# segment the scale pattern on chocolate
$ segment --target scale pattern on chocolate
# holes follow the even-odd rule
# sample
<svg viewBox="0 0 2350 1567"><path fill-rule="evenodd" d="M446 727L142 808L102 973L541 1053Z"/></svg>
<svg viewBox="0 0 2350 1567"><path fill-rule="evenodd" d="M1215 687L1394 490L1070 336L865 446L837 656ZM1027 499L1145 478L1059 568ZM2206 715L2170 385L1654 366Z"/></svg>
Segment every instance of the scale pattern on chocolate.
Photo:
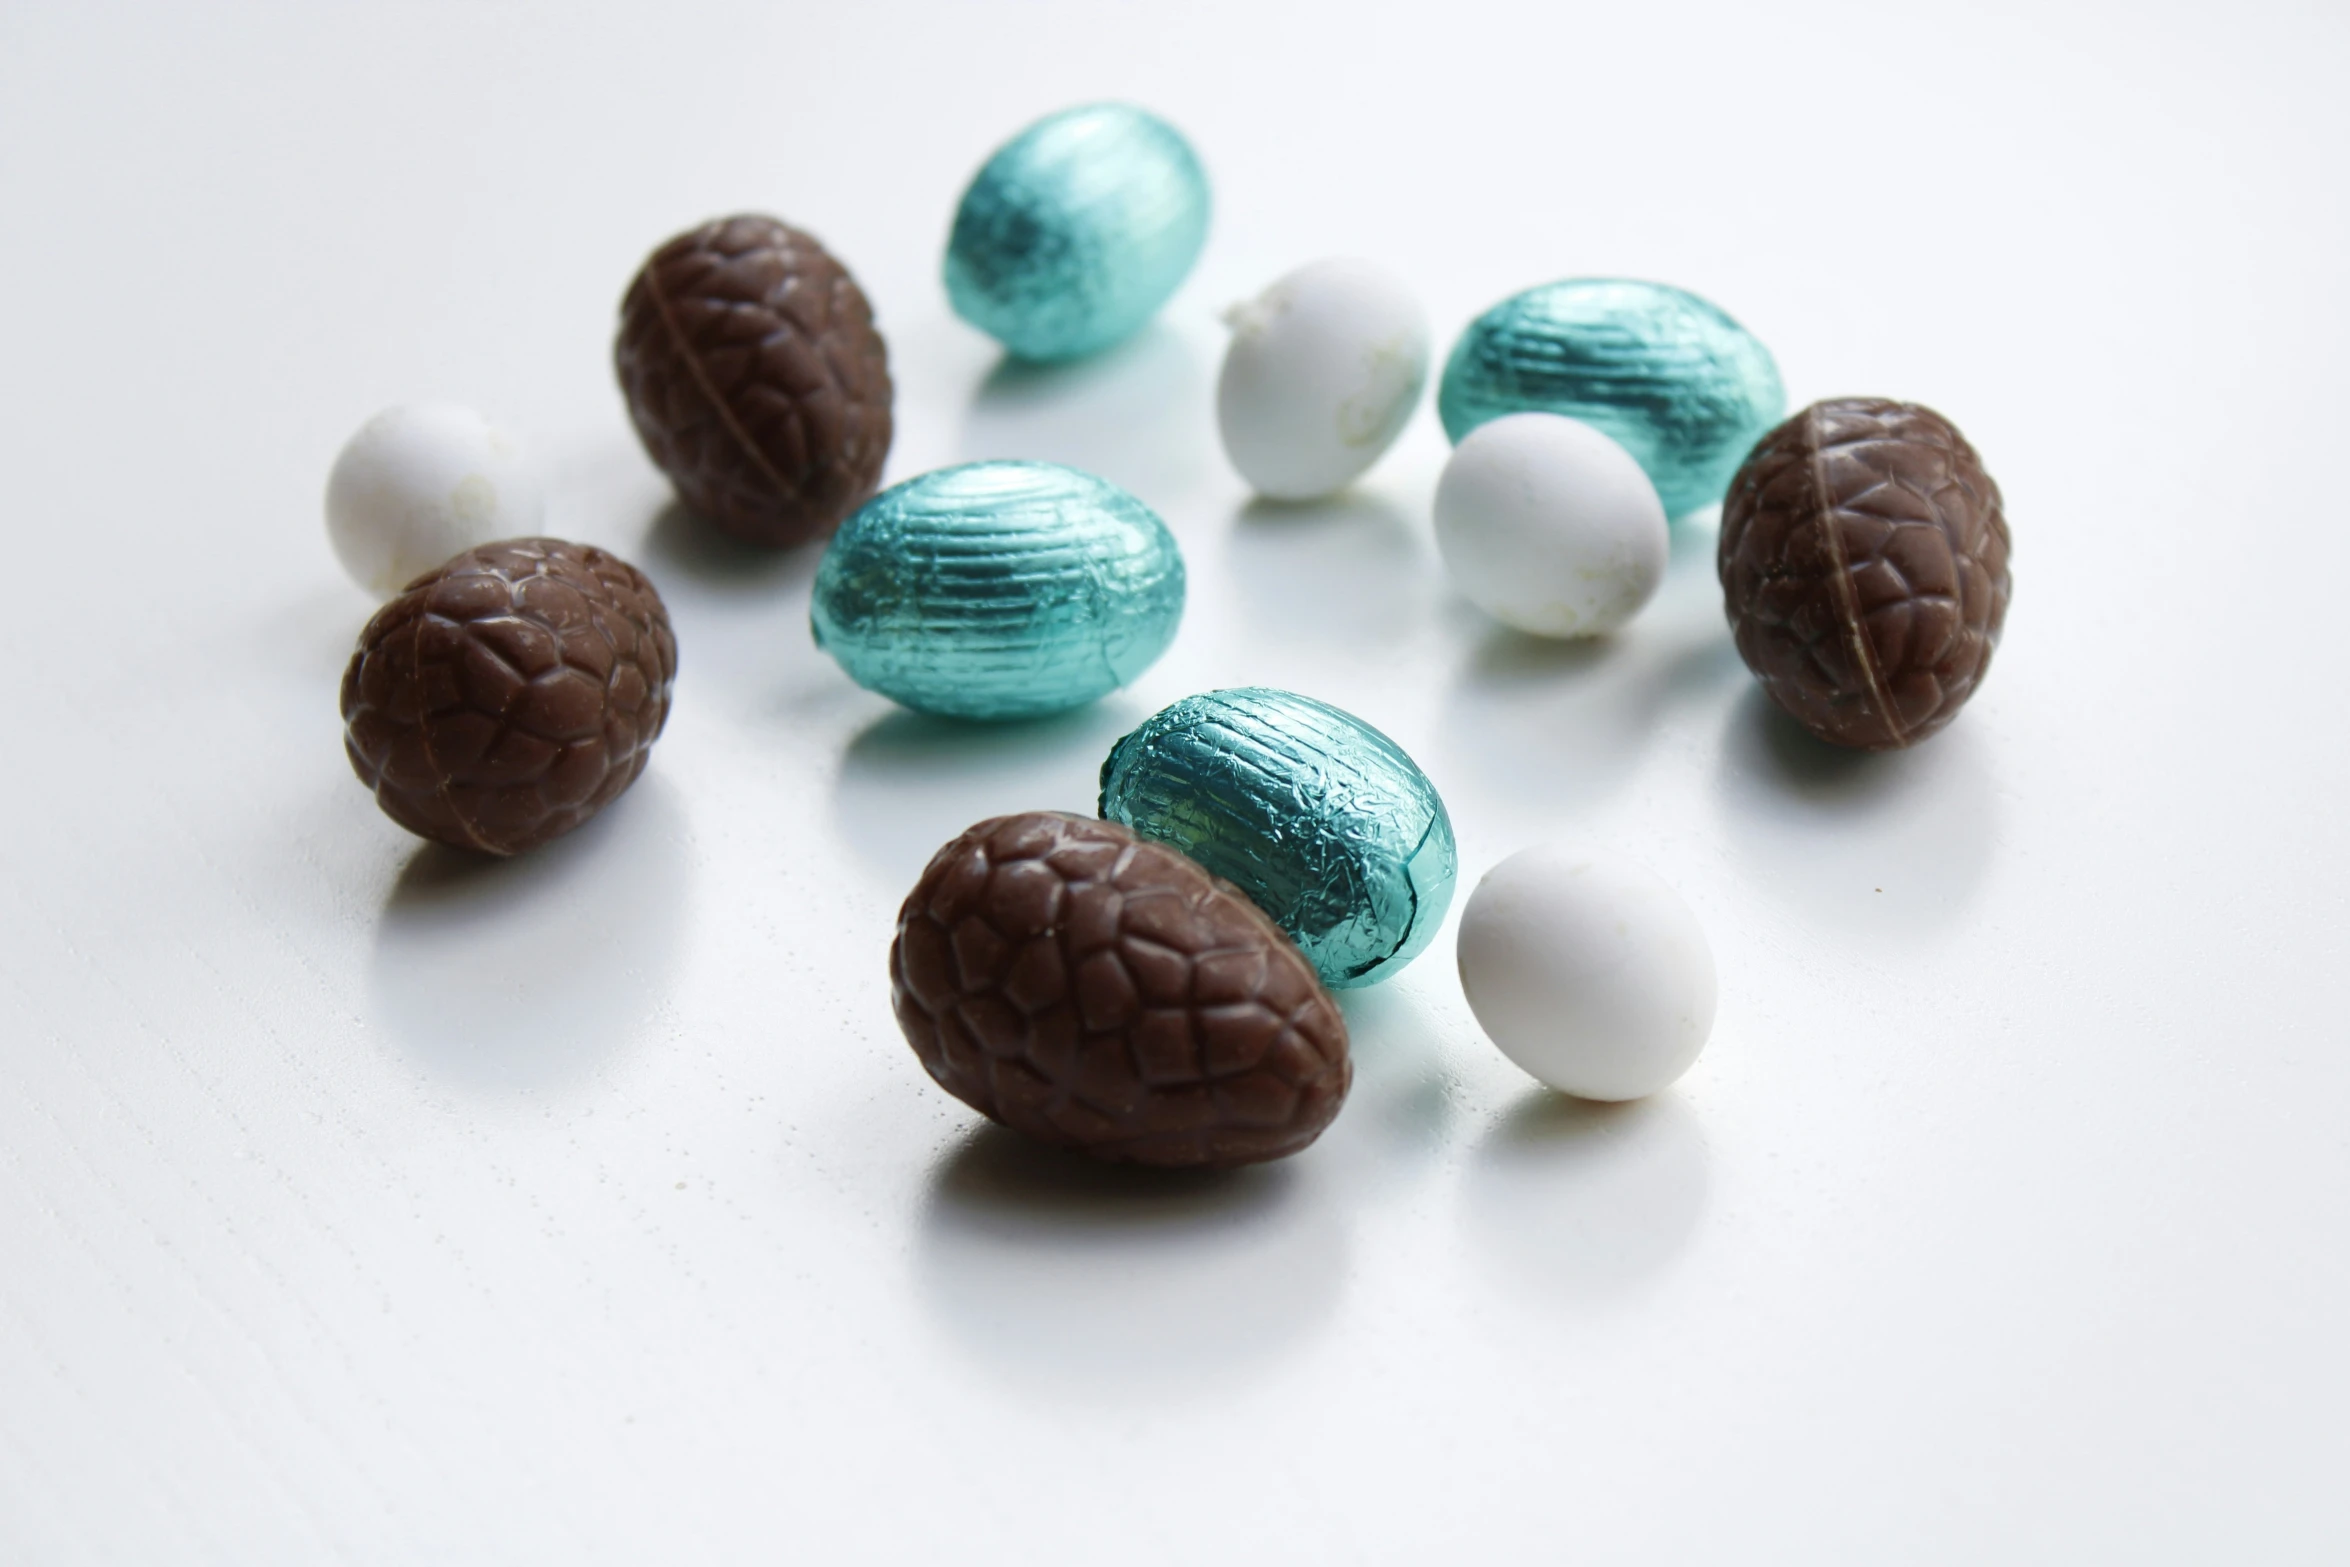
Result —
<svg viewBox="0 0 2350 1567"><path fill-rule="evenodd" d="M1818 402L1779 425L1761 440L1737 473L1725 505L1717 559L1726 609L1740 653L1774 702L1825 741L1876 751L1904 747L1945 727L1980 684L1998 642L2010 596L2010 538L1998 488L1958 429L1929 408L1882 399L1856 398Z"/></svg>
<svg viewBox="0 0 2350 1567"><path fill-rule="evenodd" d="M345 674L340 697L350 761L386 813L411 832L462 848L508 856L577 828L630 786L642 770L667 716L678 654L666 611L652 584L636 568L600 549L543 537L484 545L415 580L370 620Z"/></svg>
<svg viewBox="0 0 2350 1567"><path fill-rule="evenodd" d="M651 458L671 479L687 505L738 537L785 547L829 536L876 489L892 436L892 388L884 345L866 297L846 269L814 238L768 216L742 215L713 221L668 241L647 260L625 295L614 359L632 420Z"/></svg>
<svg viewBox="0 0 2350 1567"><path fill-rule="evenodd" d="M890 961L895 1014L926 1070L949 1092L1017 1132L1109 1160L1168 1166L1226 1167L1287 1156L1309 1145L1337 1114L1352 1078L1343 1016L1297 949L1244 895L1176 851L1105 821L1041 811L981 821L938 852L902 907Z"/></svg>

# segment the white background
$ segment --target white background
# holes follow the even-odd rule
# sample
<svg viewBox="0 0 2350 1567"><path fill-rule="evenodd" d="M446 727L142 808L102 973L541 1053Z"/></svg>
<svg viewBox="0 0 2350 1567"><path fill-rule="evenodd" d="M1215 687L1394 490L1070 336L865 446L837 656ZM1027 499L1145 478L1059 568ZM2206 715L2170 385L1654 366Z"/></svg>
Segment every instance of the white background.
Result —
<svg viewBox="0 0 2350 1567"><path fill-rule="evenodd" d="M2350 1555L2350 1267L2344 461L2350 38L2338 6L967 5L788 4L722 7L29 6L0 10L0 671L0 1561L2318 1561ZM1003 808L1085 808L1108 741L1166 700L1236 682L1292 686L1361 712L1417 755L1451 803L1464 880L1535 839L1579 835L1657 866L1709 925L1724 995L1710 1050L1671 1094L1600 1113L1543 1094L1482 1041L1459 996L1449 934L1396 983L1348 998L1359 1086L1333 1131L1293 1162L1223 1180L1141 1180L1030 1153L929 1086L889 1019L883 960L896 903L937 842ZM1504 293L1572 273L1667 278L1716 299L1775 347L1792 395L1897 394L1951 414L2003 482L2016 538L2014 611L1989 684L1952 730L1905 756L1832 756L1770 720L1721 628L1708 523L1686 532L1660 602L1610 645L1559 649L1498 634L1442 584L1425 519L1444 445L1431 408L1357 493L1306 513L1253 508L1213 443L1214 313L1297 263L1348 251L1387 261L1422 289L1439 342ZM642 254L676 228L749 208L816 230L874 296L899 386L892 478L972 455L1060 458L1126 483L1167 516L1191 561L1192 609L1169 657L1099 709L1020 731L959 732L892 713L809 645L810 554L747 555L676 514L627 429L607 361L617 299ZM318 515L334 450L379 405L428 396L478 404L529 436L554 475L550 528L635 558L668 595L683 651L675 717L643 782L593 827L522 862L481 868L403 836L342 759L335 682L370 603L337 572ZM946 311L936 267L958 188L991 146L1042 111L1101 96L1152 104L1193 135L1218 189L1211 248L1157 329L1097 365L1017 375Z"/></svg>

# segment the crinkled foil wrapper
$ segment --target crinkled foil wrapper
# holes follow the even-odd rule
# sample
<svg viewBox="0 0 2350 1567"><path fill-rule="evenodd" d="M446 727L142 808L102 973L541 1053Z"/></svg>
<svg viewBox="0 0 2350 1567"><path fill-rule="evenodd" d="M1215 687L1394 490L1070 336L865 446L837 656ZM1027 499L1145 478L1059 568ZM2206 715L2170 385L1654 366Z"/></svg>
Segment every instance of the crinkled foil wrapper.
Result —
<svg viewBox="0 0 2350 1567"><path fill-rule="evenodd" d="M1289 692L1248 687L1193 696L1162 710L1115 745L1102 768L1100 815L1175 847L1245 891L1296 943L1330 987L1359 987L1387 978L1424 950L1443 921L1458 870L1456 846L1447 812L1433 785L1405 753L1382 733L1336 707Z"/></svg>
<svg viewBox="0 0 2350 1567"><path fill-rule="evenodd" d="M1772 354L1749 331L1708 301L1670 285L1610 279L1573 279L1529 289L1493 307L1469 326L1449 356L1439 391L1439 412L1448 436L1456 443L1477 426L1505 414L1539 410L1580 419L1619 441L1647 471L1670 518L1719 501L1748 450L1785 413L1785 395Z"/></svg>
<svg viewBox="0 0 2350 1567"><path fill-rule="evenodd" d="M1129 337L1144 326L1187 276L1206 241L1211 202L1206 174L1189 143L1168 123L1131 106L1099 103L1065 111L1034 124L992 155L971 182L958 206L944 267L944 282L956 313L1000 341L1017 357L1037 361L1066 360L1099 351Z"/></svg>
<svg viewBox="0 0 2350 1567"><path fill-rule="evenodd" d="M1131 494L1090 474L1048 463L999 460L935 470L875 496L842 527L818 568L810 611L815 639L857 683L919 711L983 721L1032 717L1070 710L1127 684L1160 656L1175 636L1185 603L1186 573L1179 546L1160 518Z"/></svg>

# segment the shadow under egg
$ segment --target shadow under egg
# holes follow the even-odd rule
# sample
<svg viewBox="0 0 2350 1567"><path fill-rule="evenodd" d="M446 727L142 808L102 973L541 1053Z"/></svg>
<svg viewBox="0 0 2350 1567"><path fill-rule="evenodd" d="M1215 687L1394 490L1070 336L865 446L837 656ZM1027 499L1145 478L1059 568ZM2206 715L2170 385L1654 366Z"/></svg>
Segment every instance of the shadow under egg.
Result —
<svg viewBox="0 0 2350 1567"><path fill-rule="evenodd" d="M1440 718L1445 749L1483 795L1543 824L1606 800L1636 772L1659 722L1659 693L1645 676L1633 632L1598 638L1544 639L1489 623L1469 649Z"/></svg>
<svg viewBox="0 0 2350 1567"><path fill-rule="evenodd" d="M426 842L415 851L397 880L378 923L369 977L370 1014L435 1081L479 1094L527 1096L573 1089L609 1067L662 1009L673 979L690 875L690 840L674 793L655 775L648 775L583 827L525 854L502 860Z"/></svg>
<svg viewBox="0 0 2350 1567"><path fill-rule="evenodd" d="M1268 641L1323 644L1368 659L1398 650L1435 613L1442 594L1442 575L1433 552L1400 504L1373 492L1349 491L1324 499L1298 503L1255 498L1238 510L1224 542L1224 569L1253 634Z"/></svg>
<svg viewBox="0 0 2350 1567"><path fill-rule="evenodd" d="M960 460L1025 459L1052 462L1097 475L1127 489L1148 504L1185 492L1215 459L1211 399L1196 351L1174 328L1160 320L1120 346L1081 360L1040 364L1005 356L980 386L966 409L960 439Z"/></svg>
<svg viewBox="0 0 2350 1567"><path fill-rule="evenodd" d="M771 595L811 582L826 545L824 539L784 548L756 544L730 535L674 498L655 514L641 545L642 564L660 587L668 580L682 580L701 592Z"/></svg>
<svg viewBox="0 0 2350 1567"><path fill-rule="evenodd" d="M832 805L841 837L887 886L901 890L913 883L936 850L979 820L1029 810L1058 810L1084 816L1096 815L1100 769L1113 743L1142 720L1134 702L1116 695L1071 712L1037 719L985 722L935 717L900 709L886 714L859 732L844 751L835 781Z"/></svg>
<svg viewBox="0 0 2350 1567"><path fill-rule="evenodd" d="M1476 1255L1503 1287L1539 1307L1576 1309L1633 1295L1681 1256L1699 1225L1708 1184L1708 1157L1701 1125L1685 1103L1670 1093L1621 1104L1595 1103L1536 1087L1496 1119L1471 1153L1463 1188L1466 1234Z"/></svg>
<svg viewBox="0 0 2350 1567"><path fill-rule="evenodd" d="M1901 939L1931 933L1962 920L1995 853L1998 809L1987 751L1964 721L1904 751L1870 752L1828 745L1785 716L1757 686L1733 707L1725 731L1716 793L1733 864L1756 884L1809 917L1856 932Z"/></svg>
<svg viewBox="0 0 2350 1567"><path fill-rule="evenodd" d="M1628 625L1604 637L1553 639L1527 635L1479 616L1444 713L1445 736L1451 752L1470 764L1470 778L1495 804L1520 814L1534 830L1546 830L1612 796L1637 773L1669 716L1721 700L1744 673L1720 611L1708 511L1674 527L1666 574L1656 595Z"/></svg>
<svg viewBox="0 0 2350 1567"><path fill-rule="evenodd" d="M1041 1395L1113 1402L1204 1395L1253 1377L1268 1376L1328 1324L1347 1271L1345 1233L1336 1213L1304 1187L1288 1163L1221 1171L1166 1171L1108 1164L1033 1143L993 1124L981 1126L940 1160L932 1174L918 1241L916 1276L923 1303L956 1344L992 1371Z"/></svg>
<svg viewBox="0 0 2350 1567"><path fill-rule="evenodd" d="M795 738L811 713L855 696L855 688L812 638L810 602L815 572L826 548L822 541L779 550L732 538L673 500L656 513L644 536L638 562L663 596L679 641L679 681L693 690L697 706L709 692L742 724L756 730L787 729Z"/></svg>
<svg viewBox="0 0 2350 1567"><path fill-rule="evenodd" d="M1392 982L1334 993L1348 1028L1353 1080L1344 1108L1311 1149L1303 1174L1357 1202L1409 1188L1437 1168L1459 1113L1452 1084L1439 1061L1437 1027L1411 988ZM1424 954L1415 964L1436 962L1432 954Z"/></svg>

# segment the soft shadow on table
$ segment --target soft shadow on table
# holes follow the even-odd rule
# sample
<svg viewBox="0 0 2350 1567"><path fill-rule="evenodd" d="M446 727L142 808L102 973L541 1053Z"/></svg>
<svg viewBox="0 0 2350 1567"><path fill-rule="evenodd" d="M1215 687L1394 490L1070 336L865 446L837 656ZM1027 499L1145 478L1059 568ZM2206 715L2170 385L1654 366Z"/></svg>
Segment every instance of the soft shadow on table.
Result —
<svg viewBox="0 0 2350 1567"><path fill-rule="evenodd" d="M378 926L370 978L371 1016L438 1082L474 1093L530 1095L571 1089L613 1063L662 1005L671 984L690 870L684 818L672 789L652 773L582 828L529 853L502 860L428 843L417 848L392 890Z"/></svg>
<svg viewBox="0 0 2350 1567"><path fill-rule="evenodd" d="M889 884L911 884L933 852L965 828L990 816L1041 808L1094 815L1100 767L1112 744L1141 720L1131 701L1115 696L1070 713L1026 721L979 723L894 711L876 720L852 739L843 756L834 791L834 811L842 838Z"/></svg>
<svg viewBox="0 0 2350 1567"><path fill-rule="evenodd" d="M645 535L641 565L661 586L673 578L685 580L694 590L772 595L811 579L824 548L822 541L788 548L766 547L734 537L674 499L656 513Z"/></svg>
<svg viewBox="0 0 2350 1567"><path fill-rule="evenodd" d="M1046 365L1005 357L979 387L966 411L959 445L964 459L1021 458L1063 463L1106 478L1151 503L1155 497L1182 493L1214 458L1213 399L1197 354L1173 327L1157 321L1128 342L1081 360Z"/></svg>
<svg viewBox="0 0 2350 1567"><path fill-rule="evenodd" d="M1531 813L1562 813L1601 803L1636 774L1668 707L1704 693L1728 679L1737 662L1726 638L1672 641L1638 623L1612 636L1563 640L1538 638L1497 625L1485 626L1469 651L1442 718L1448 751L1470 768L1488 795Z"/></svg>
<svg viewBox="0 0 2350 1567"><path fill-rule="evenodd" d="M833 661L814 644L808 619L812 582L825 545L817 542L786 549L767 548L732 538L674 500L654 514L638 560L661 592L679 637L679 679L698 711L731 709L733 720L761 730L796 733L811 709L823 709L855 694Z"/></svg>
<svg viewBox="0 0 2350 1567"><path fill-rule="evenodd" d="M1471 1153L1462 1196L1467 1234L1476 1255L1504 1288L1540 1307L1574 1309L1630 1296L1673 1264L1693 1235L1704 1206L1709 1164L1702 1128L1685 1103L1669 1093L1626 1104L1599 1104L1535 1087L1498 1118Z"/></svg>
<svg viewBox="0 0 2350 1567"><path fill-rule="evenodd" d="M1252 626L1270 639L1323 644L1370 657L1435 612L1443 594L1440 564L1400 504L1377 493L1350 490L1326 499L1297 503L1256 498L1237 510L1226 540L1225 565L1233 589Z"/></svg>
<svg viewBox="0 0 2350 1567"><path fill-rule="evenodd" d="M1733 706L1725 734L1717 793L1734 864L1766 890L1820 921L1896 938L1931 933L1962 918L1994 854L1998 807L1988 754L1963 717L1941 733L1904 751L1871 754L1821 743L1781 711L1756 687Z"/></svg>
<svg viewBox="0 0 2350 1567"><path fill-rule="evenodd" d="M1412 1186L1437 1170L1460 1113L1451 1082L1440 1067L1435 1023L1418 997L1392 981L1381 985L1335 992L1347 1024L1354 1077L1344 1109L1310 1151L1314 1180L1357 1199L1372 1200ZM1430 954L1418 962L1449 962L1449 957Z"/></svg>
<svg viewBox="0 0 2350 1567"><path fill-rule="evenodd" d="M1722 619L1712 578L1712 539L1702 514L1674 528L1666 576L1656 596L1631 623L1609 636L1568 639L1535 638L1478 616L1467 637L1467 651L1442 718L1447 747L1495 803L1544 820L1598 804L1613 795L1637 773L1667 713L1688 704L1710 702L1740 677L1741 666Z"/></svg>
<svg viewBox="0 0 2350 1567"><path fill-rule="evenodd" d="M1340 1217L1303 1185L1294 1167L1277 1164L1224 1172L1158 1171L1108 1165L1039 1145L988 1124L950 1151L934 1169L920 1235L916 1269L925 1305L958 1345L994 1372L1038 1394L1112 1403L1205 1394L1260 1373L1316 1336L1330 1320L1344 1280L1347 1247Z"/></svg>

